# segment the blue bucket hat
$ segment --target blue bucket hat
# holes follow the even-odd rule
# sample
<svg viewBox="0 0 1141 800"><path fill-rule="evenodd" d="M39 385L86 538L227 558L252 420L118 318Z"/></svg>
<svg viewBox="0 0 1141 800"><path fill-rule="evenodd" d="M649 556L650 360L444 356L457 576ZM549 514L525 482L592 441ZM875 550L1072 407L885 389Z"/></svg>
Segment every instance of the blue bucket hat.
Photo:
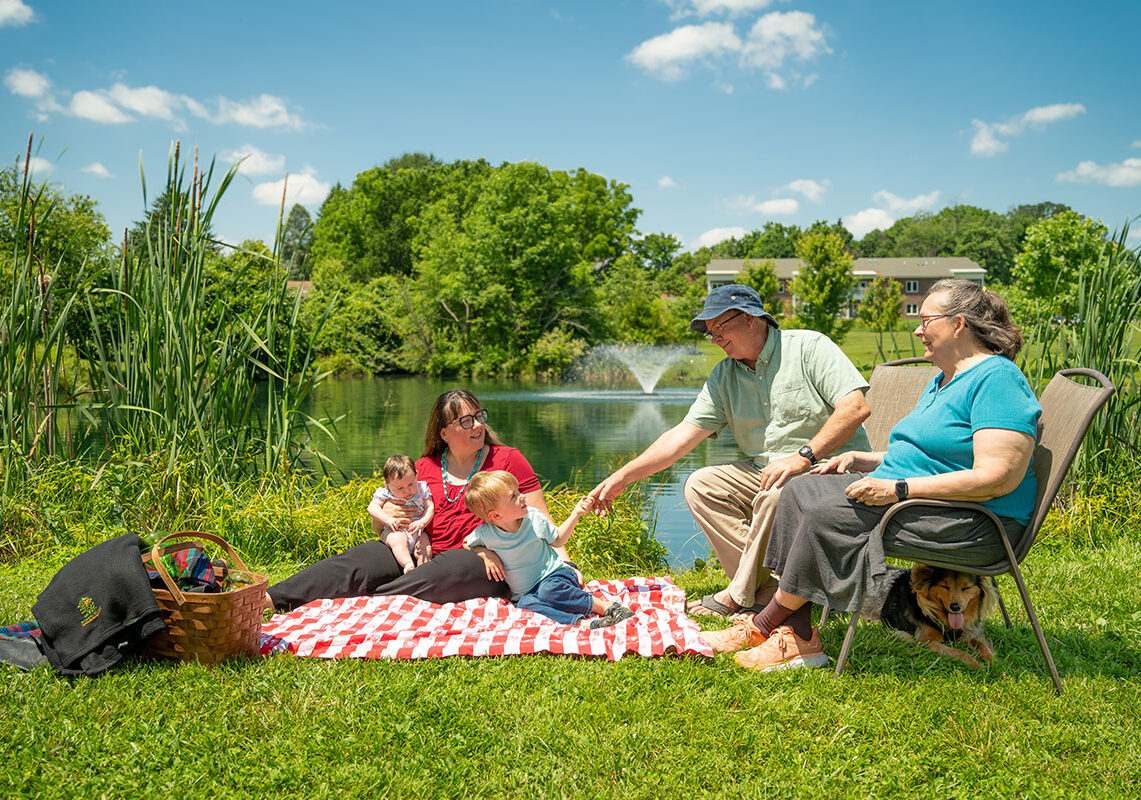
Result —
<svg viewBox="0 0 1141 800"><path fill-rule="evenodd" d="M707 296L703 310L690 322L690 329L699 333L707 333L706 321L714 318L730 310L738 310L755 317L764 318L768 324L775 328L780 328L774 316L765 310L758 294L753 288L739 284L728 284L714 287Z"/></svg>

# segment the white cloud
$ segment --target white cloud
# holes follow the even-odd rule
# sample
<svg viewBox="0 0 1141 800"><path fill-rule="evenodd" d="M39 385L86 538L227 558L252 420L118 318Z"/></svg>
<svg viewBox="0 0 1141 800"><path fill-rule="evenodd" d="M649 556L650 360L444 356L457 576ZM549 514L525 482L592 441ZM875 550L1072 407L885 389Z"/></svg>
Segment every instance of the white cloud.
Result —
<svg viewBox="0 0 1141 800"><path fill-rule="evenodd" d="M819 182L809 179L798 179L789 183L783 188L800 194L812 203L819 203L830 185L830 181L826 180Z"/></svg>
<svg viewBox="0 0 1141 800"><path fill-rule="evenodd" d="M287 207L295 203L306 205L323 202L331 188L329 183L319 181L311 167L306 167L300 175L289 175L286 179L258 184L253 189L253 198L262 205L278 206L282 201L283 183L288 180L285 203Z"/></svg>
<svg viewBox="0 0 1141 800"><path fill-rule="evenodd" d="M998 140L994 133L993 126L974 118L971 123L976 127L976 132L971 142L971 154L986 157L994 156L1009 149L1008 145Z"/></svg>
<svg viewBox="0 0 1141 800"><path fill-rule="evenodd" d="M699 236L693 245L696 248L712 246L722 241L733 238L742 238L747 232L745 228L738 226L733 227L715 228L706 231Z"/></svg>
<svg viewBox="0 0 1141 800"><path fill-rule="evenodd" d="M1003 122L989 123L975 118L971 121L976 131L971 141L970 151L972 155L991 157L1009 149L1009 145L997 136L1011 137L1020 135L1030 126L1039 128L1052 123L1069 119L1085 113L1086 109L1082 104L1066 103L1035 107Z"/></svg>
<svg viewBox="0 0 1141 800"><path fill-rule="evenodd" d="M1072 118L1085 112L1085 107L1081 104L1056 104L1032 108L1024 114L1025 123L1033 125L1043 125Z"/></svg>
<svg viewBox="0 0 1141 800"><path fill-rule="evenodd" d="M889 212L876 208L869 208L844 217L843 224L852 234L856 238L862 238L872 230L890 228L895 220Z"/></svg>
<svg viewBox="0 0 1141 800"><path fill-rule="evenodd" d="M305 127L304 121L297 115L290 113L283 99L269 94L262 94L245 102L236 102L220 97L218 101L219 111L214 121L220 124L231 122L241 125L259 128L280 127L298 129Z"/></svg>
<svg viewBox="0 0 1141 800"><path fill-rule="evenodd" d="M777 73L771 72L767 72L765 75L766 85L770 88L776 90L783 90L787 88L787 80Z"/></svg>
<svg viewBox="0 0 1141 800"><path fill-rule="evenodd" d="M764 215L770 216L795 214L799 209L798 201L792 198L778 198L772 200L761 202L754 206L754 210Z"/></svg>
<svg viewBox="0 0 1141 800"><path fill-rule="evenodd" d="M222 152L220 156L224 161L235 163L242 159L238 172L250 176L260 175L279 174L285 170L285 156L267 153L252 145L247 144L239 148Z"/></svg>
<svg viewBox="0 0 1141 800"><path fill-rule="evenodd" d="M658 186L666 189L673 188L677 188L677 184L670 176L666 175L661 177L658 181Z"/></svg>
<svg viewBox="0 0 1141 800"><path fill-rule="evenodd" d="M700 16L707 16L713 14L721 14L736 15L765 8L771 4L773 0L692 0L692 8L691 12Z"/></svg>
<svg viewBox="0 0 1141 800"><path fill-rule="evenodd" d="M57 103L51 92L52 82L47 76L30 69L12 68L5 73L4 84L12 94L34 100L38 118L45 120L50 112L60 112L105 124L118 124L135 121L140 117L170 122L179 130L186 128L184 112L218 125L231 123L256 128L276 128L303 129L307 124L282 98L264 93L245 101L235 101L219 96L214 102L214 108L189 96L171 92L154 85L134 87L118 81L108 89L80 90L72 94L66 108Z"/></svg>
<svg viewBox="0 0 1141 800"><path fill-rule="evenodd" d="M1131 241L1134 240L1141 240L1141 229L1134 229L1129 232L1127 239Z"/></svg>
<svg viewBox="0 0 1141 800"><path fill-rule="evenodd" d="M1110 163L1103 166L1091 161L1083 161L1073 170L1061 173L1055 177L1058 182L1096 183L1112 187L1131 187L1141 185L1141 158L1128 158L1120 163Z"/></svg>
<svg viewBox="0 0 1141 800"><path fill-rule="evenodd" d="M70 113L78 117L105 124L119 124L133 121L133 118L125 114L110 101L105 94L83 90L72 96L69 108Z"/></svg>
<svg viewBox="0 0 1141 800"><path fill-rule="evenodd" d="M919 211L928 210L935 206L938 202L941 192L937 190L910 198L903 198L885 190L880 190L873 195L873 199L884 208L869 208L844 217L843 224L856 238L861 238L874 229L889 229L899 217L913 214Z"/></svg>
<svg viewBox="0 0 1141 800"><path fill-rule="evenodd" d="M815 16L807 12L791 11L787 12L772 12L763 16L756 21L748 34L744 48L743 59L750 65L769 70L779 69L787 59L807 61L823 53L831 52L826 43L823 30L817 27Z"/></svg>
<svg viewBox="0 0 1141 800"><path fill-rule="evenodd" d="M1141 139L1140 139L1133 141L1131 146L1135 148L1141 148Z"/></svg>
<svg viewBox="0 0 1141 800"><path fill-rule="evenodd" d="M122 109L140 114L142 116L170 121L175 119L175 112L184 105L183 98L154 86L133 88L121 83L115 83L108 92L109 98Z"/></svg>
<svg viewBox="0 0 1141 800"><path fill-rule="evenodd" d="M93 162L93 163L83 167L81 171L85 173L91 174L101 178L109 178L113 176L107 168L99 162Z"/></svg>
<svg viewBox="0 0 1141 800"><path fill-rule="evenodd" d="M873 195L873 199L885 206L892 212L902 216L913 214L918 211L928 210L936 205L941 194L939 190L923 195L919 195L913 198L903 198L885 190L880 190Z"/></svg>
<svg viewBox="0 0 1141 800"><path fill-rule="evenodd" d="M730 24L708 22L703 24L682 26L666 34L659 35L640 44L626 56L629 61L664 80L671 81L680 79L684 74L684 68L693 62L741 50L742 44Z"/></svg>
<svg viewBox="0 0 1141 800"><path fill-rule="evenodd" d="M717 89L725 94L729 95L733 94L735 89L733 85L719 81L714 84Z"/></svg>
<svg viewBox="0 0 1141 800"><path fill-rule="evenodd" d="M8 25L15 26L21 26L33 21L35 16L33 10L21 0L0 0L0 28Z"/></svg>
<svg viewBox="0 0 1141 800"><path fill-rule="evenodd" d="M33 156L28 160L28 168L29 174L33 176L46 175L52 172L54 168L54 164L46 159Z"/></svg>
<svg viewBox="0 0 1141 800"><path fill-rule="evenodd" d="M13 68L5 72L4 83L11 93L20 96L31 98L39 98L46 95L51 86L51 81L47 76L29 69Z"/></svg>

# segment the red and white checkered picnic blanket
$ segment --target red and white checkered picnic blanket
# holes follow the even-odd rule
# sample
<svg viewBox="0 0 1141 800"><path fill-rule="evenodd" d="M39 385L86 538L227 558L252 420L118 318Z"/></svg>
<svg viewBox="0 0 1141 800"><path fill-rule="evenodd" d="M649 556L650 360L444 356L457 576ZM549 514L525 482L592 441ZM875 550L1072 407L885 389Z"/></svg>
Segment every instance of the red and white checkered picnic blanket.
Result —
<svg viewBox="0 0 1141 800"><path fill-rule="evenodd" d="M656 657L671 652L712 657L712 650L698 636L699 626L685 614L685 593L668 578L640 577L616 581L592 581L585 589L613 598L635 611L635 617L613 626L594 630L560 624L542 615L520 609L502 599L482 599L438 606L409 596L363 597L315 601L286 614L277 615L263 625L261 653L288 652L296 655L326 658L370 658L415 659L454 656L493 656L545 652L620 659L627 653Z"/></svg>

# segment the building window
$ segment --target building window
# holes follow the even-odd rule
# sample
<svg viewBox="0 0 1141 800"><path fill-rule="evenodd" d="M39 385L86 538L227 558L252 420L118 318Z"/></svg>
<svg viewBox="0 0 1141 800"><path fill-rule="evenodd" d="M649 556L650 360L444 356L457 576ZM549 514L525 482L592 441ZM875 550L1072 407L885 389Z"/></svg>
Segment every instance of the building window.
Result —
<svg viewBox="0 0 1141 800"><path fill-rule="evenodd" d="M914 316L918 314L918 305L913 303L907 303L906 306L906 314L910 316Z"/></svg>
<svg viewBox="0 0 1141 800"><path fill-rule="evenodd" d="M915 294L919 292L919 280L905 280L905 293Z"/></svg>

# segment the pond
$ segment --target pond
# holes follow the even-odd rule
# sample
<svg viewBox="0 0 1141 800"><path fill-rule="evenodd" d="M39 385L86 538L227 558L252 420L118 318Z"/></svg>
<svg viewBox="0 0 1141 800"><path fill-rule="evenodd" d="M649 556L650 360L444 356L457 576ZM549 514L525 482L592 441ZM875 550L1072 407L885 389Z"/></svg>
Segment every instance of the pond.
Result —
<svg viewBox="0 0 1141 800"><path fill-rule="evenodd" d="M390 454L405 453L416 459L423 450L424 430L430 406L441 392L461 385L472 390L490 414L488 423L506 443L523 451L545 485L566 484L584 492L590 490L616 467L646 447L662 432L681 421L701 384L658 386L652 394L645 394L631 378L629 384L604 389L576 384L460 381L413 377L377 377L326 381L305 408L310 415L345 416L337 425L337 441L315 442L345 474L370 477ZM696 468L742 457L727 430L715 439L708 439L672 467L641 482L649 494L656 536L668 549L673 567L692 567L695 558L708 558L711 550L684 503L681 490L686 476Z"/></svg>

